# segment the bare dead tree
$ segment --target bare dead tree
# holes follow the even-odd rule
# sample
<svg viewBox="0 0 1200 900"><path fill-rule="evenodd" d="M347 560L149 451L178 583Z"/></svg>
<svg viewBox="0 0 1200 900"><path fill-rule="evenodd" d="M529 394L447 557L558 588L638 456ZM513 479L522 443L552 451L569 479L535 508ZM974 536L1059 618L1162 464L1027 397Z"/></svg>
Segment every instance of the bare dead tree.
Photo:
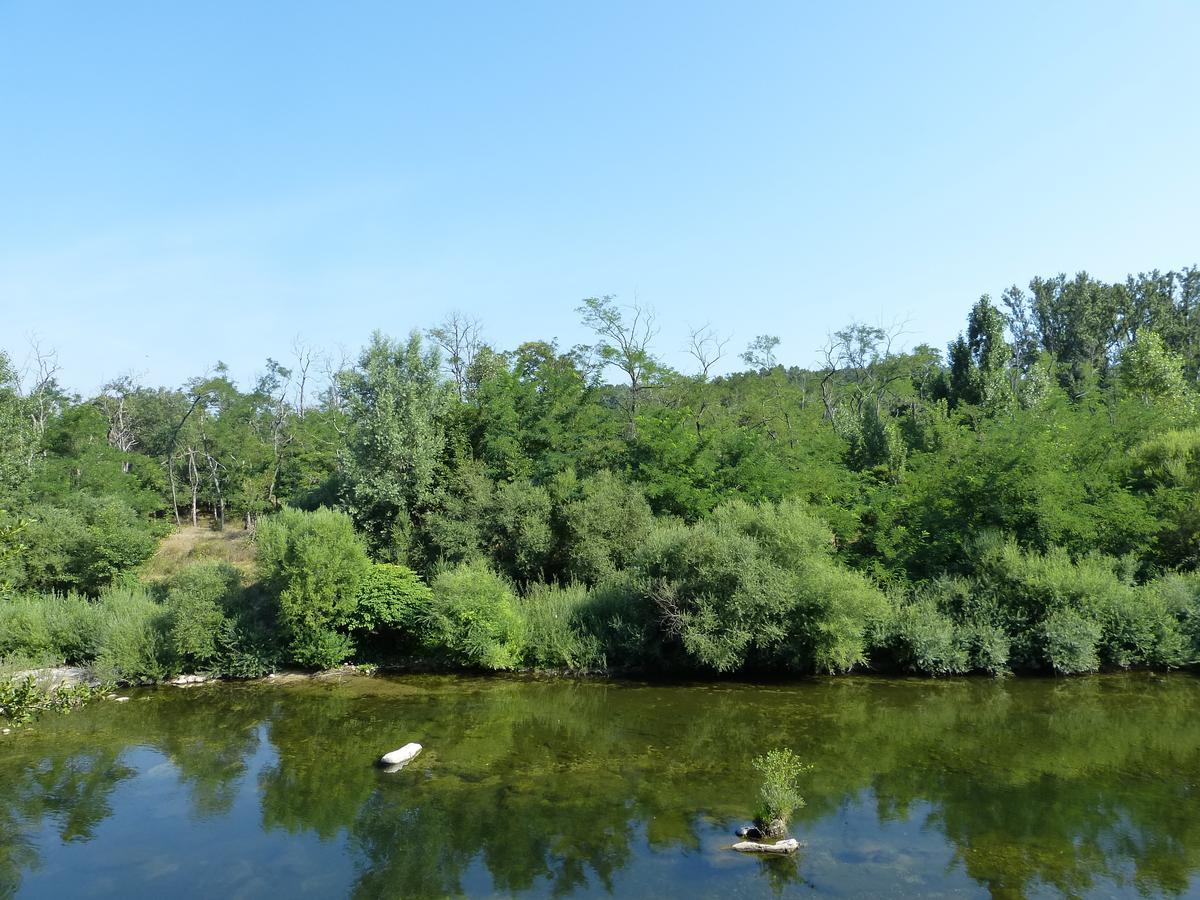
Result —
<svg viewBox="0 0 1200 900"><path fill-rule="evenodd" d="M708 408L708 400L709 392L708 381L711 370L722 357L731 337L718 335L709 323L697 328L689 328L689 336L684 350L695 359L699 367L697 382L690 388L693 398L693 423L698 437L702 434L703 420Z"/></svg>
<svg viewBox="0 0 1200 900"><path fill-rule="evenodd" d="M467 401L469 390L468 372L481 345L481 324L479 320L456 310L447 315L440 324L428 330L427 334L446 354L445 363L455 383L460 400Z"/></svg>
<svg viewBox="0 0 1200 900"><path fill-rule="evenodd" d="M270 418L268 424L273 455L272 474L268 489L268 502L273 508L278 505L276 491L286 448L293 442L294 435L288 426L292 418L293 410L287 400L293 384L293 371L275 364L269 375L260 382L260 389L270 400ZM304 361L304 368L300 370L298 393L301 413L304 393L303 380L307 377L305 373L312 356L308 355Z"/></svg>
<svg viewBox="0 0 1200 900"><path fill-rule="evenodd" d="M191 491L191 525L196 528L198 522L198 497L200 481L199 469L196 463L196 447L189 445L185 451L188 461L188 474Z"/></svg>
<svg viewBox="0 0 1200 900"><path fill-rule="evenodd" d="M713 366L723 358L725 348L731 340L731 336L721 336L707 323L699 328L691 328L685 349L698 363L700 370L699 374L702 381L706 381Z"/></svg>
<svg viewBox="0 0 1200 900"><path fill-rule="evenodd" d="M312 347L304 343L298 334L293 340L292 349L293 356L296 361L294 368L297 399L296 406L298 415L304 417L306 402L306 393L309 377L309 372L316 358L316 354Z"/></svg>
<svg viewBox="0 0 1200 900"><path fill-rule="evenodd" d="M58 407L60 399L56 377L61 370L56 349L44 347L37 335L29 337L30 351L22 381L26 385L23 394L28 403L30 422L33 433L39 440L34 442L34 448L40 444L40 438L44 435L48 421ZM36 454L36 449L31 449L31 454ZM32 465L33 455L28 462Z"/></svg>
<svg viewBox="0 0 1200 900"><path fill-rule="evenodd" d="M138 443L134 428L135 424L130 398L139 390L134 375L127 373L109 382L102 387L98 402L108 422L108 439L110 446L124 453L130 453ZM126 462L124 466L126 473L130 468L130 463Z"/></svg>
<svg viewBox="0 0 1200 900"><path fill-rule="evenodd" d="M342 389L341 375L353 366L351 355L344 346L339 344L334 352L327 352L320 355L320 362L325 383L323 401L330 410L337 412L343 411L345 407L345 399Z"/></svg>

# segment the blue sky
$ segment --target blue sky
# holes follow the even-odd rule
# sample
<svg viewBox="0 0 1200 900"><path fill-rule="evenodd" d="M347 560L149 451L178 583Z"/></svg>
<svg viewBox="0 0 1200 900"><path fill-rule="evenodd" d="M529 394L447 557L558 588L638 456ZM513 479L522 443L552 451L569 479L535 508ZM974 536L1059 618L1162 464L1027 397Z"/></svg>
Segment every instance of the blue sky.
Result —
<svg viewBox="0 0 1200 900"><path fill-rule="evenodd" d="M130 370L151 383L177 384L222 359L244 380L269 356L284 359L295 335L321 347L357 349L374 327L399 336L456 308L480 318L494 345L557 336L566 346L586 339L574 309L582 297L608 293L654 306L663 325L657 346L678 366L687 326L710 322L740 349L758 332L778 333L782 360L810 365L827 332L850 321L907 321L907 343L943 344L959 330L975 297L1036 275L1085 269L1106 278L1200 262L1199 3L422 3L57 3L0 1L0 345L20 362L32 334L59 349L65 384L84 393Z"/></svg>

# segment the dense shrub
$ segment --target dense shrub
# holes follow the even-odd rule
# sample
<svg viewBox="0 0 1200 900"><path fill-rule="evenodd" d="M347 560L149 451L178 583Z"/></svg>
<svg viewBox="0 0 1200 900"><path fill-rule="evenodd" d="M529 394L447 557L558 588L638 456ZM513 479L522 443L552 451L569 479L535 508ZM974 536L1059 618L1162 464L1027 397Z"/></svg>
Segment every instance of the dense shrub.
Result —
<svg viewBox="0 0 1200 900"><path fill-rule="evenodd" d="M770 668L797 671L845 671L865 661L869 631L874 621L887 613L887 599L869 580L832 559L832 535L798 502L752 506L737 501L717 511L711 518L692 525L670 524L657 526L637 555L636 568L643 590L658 607L663 638L677 642L692 663L724 673L744 668Z"/></svg>
<svg viewBox="0 0 1200 900"><path fill-rule="evenodd" d="M1099 667L1100 659L1096 648L1101 636L1101 628L1098 622L1085 616L1075 609L1056 609L1047 616L1039 628L1044 661L1058 674L1073 674L1096 671Z"/></svg>
<svg viewBox="0 0 1200 900"><path fill-rule="evenodd" d="M344 630L354 621L360 583L370 567L365 550L346 514L325 509L310 512L287 509L259 523L257 534L259 573L265 588L278 599L280 620L288 639L288 653L300 665L331 668L343 662L353 654L354 644Z"/></svg>
<svg viewBox="0 0 1200 900"><path fill-rule="evenodd" d="M523 624L512 589L504 578L480 563L466 563L438 572L432 583L432 600L421 618L421 636L427 648L436 655L455 665L496 670L513 668L519 665L523 646Z"/></svg>
<svg viewBox="0 0 1200 900"><path fill-rule="evenodd" d="M96 498L80 494L69 497L69 505L37 505L27 513L28 521L21 538L26 549L22 555L23 567L18 583L26 589L63 592L75 590L94 596L118 575L138 566L153 554L157 534L131 506L116 498Z"/></svg>
<svg viewBox="0 0 1200 900"><path fill-rule="evenodd" d="M122 586L109 589L98 600L99 637L95 667L104 678L135 681L158 681L171 677L180 671L179 661L173 650L170 633L171 625L170 611L144 588Z"/></svg>
<svg viewBox="0 0 1200 900"><path fill-rule="evenodd" d="M21 656L59 663L83 663L94 659L97 651L99 620L97 608L84 597L75 593L63 594L22 594L0 599L0 657Z"/></svg>
<svg viewBox="0 0 1200 900"><path fill-rule="evenodd" d="M432 592L416 572L403 565L377 562L368 568L359 583L354 611L347 619L354 630L370 632L411 632L416 630L420 617L431 602Z"/></svg>
<svg viewBox="0 0 1200 900"><path fill-rule="evenodd" d="M1148 583L1143 589L1155 597L1164 607L1177 624L1179 634L1184 638L1182 664L1195 663L1200 657L1200 573L1191 573L1186 575L1172 574Z"/></svg>
<svg viewBox="0 0 1200 900"><path fill-rule="evenodd" d="M1123 668L1152 665L1180 665L1188 658L1188 641L1168 603L1152 590L1132 584L1120 561L1096 554L1073 561L1065 551L1057 548L1045 553L1025 552L1009 541L989 546L983 555L978 588L994 597L999 617L1013 638L1017 664L1025 668L1049 669L1063 674L1096 670L1102 666Z"/></svg>
<svg viewBox="0 0 1200 900"><path fill-rule="evenodd" d="M590 627L589 616L592 606L592 594L585 585L575 583L567 585L532 584L518 601L518 608L522 618L525 637L525 661L529 666L543 668L558 668L579 671L604 668L605 658L602 642L598 633Z"/></svg>
<svg viewBox="0 0 1200 900"><path fill-rule="evenodd" d="M651 531L653 518L650 507L641 491L611 473L604 471L579 482L576 489L561 504L559 511L562 535L561 567L566 579L595 584L613 575L628 564Z"/></svg>
<svg viewBox="0 0 1200 900"><path fill-rule="evenodd" d="M221 650L221 638L226 635L231 623L226 611L233 597L241 589L239 572L225 562L201 562L187 566L172 577L168 584L166 603L169 613L171 646L182 666L189 669L204 669L212 664Z"/></svg>
<svg viewBox="0 0 1200 900"><path fill-rule="evenodd" d="M524 480L499 485L495 492L489 527L489 553L498 566L519 582L527 582L544 578L555 545L551 524L551 500L548 490Z"/></svg>
<svg viewBox="0 0 1200 900"><path fill-rule="evenodd" d="M604 667L609 670L657 670L667 668L670 658L662 638L659 606L639 586L631 573L616 575L589 589L587 603L575 609L581 634L595 636L600 647Z"/></svg>
<svg viewBox="0 0 1200 900"><path fill-rule="evenodd" d="M890 638L890 648L897 662L901 667L924 674L943 675L962 673L968 670L971 662L969 653L954 621L938 609L936 602L929 597L899 607L892 624Z"/></svg>

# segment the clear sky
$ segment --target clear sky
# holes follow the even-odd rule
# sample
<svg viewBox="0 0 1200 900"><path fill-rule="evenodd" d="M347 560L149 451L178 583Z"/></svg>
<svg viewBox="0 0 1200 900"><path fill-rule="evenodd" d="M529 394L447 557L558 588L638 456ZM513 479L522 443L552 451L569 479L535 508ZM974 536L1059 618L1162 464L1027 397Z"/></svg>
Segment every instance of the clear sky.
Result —
<svg viewBox="0 0 1200 900"><path fill-rule="evenodd" d="M533 338L584 339L574 307L585 296L610 293L655 307L663 324L658 347L677 365L687 325L710 321L740 349L758 332L779 334L781 360L810 365L827 332L849 321L909 321L907 343L943 344L961 328L973 299L1036 275L1086 269L1103 278L1200 262L1200 3L852 3L548 2L544 3L62 2L0 0L0 347L23 360L30 334L59 349L67 386L88 393L114 375L133 370L150 383L177 384L221 359L246 380L268 355L285 360L294 335L321 346L357 349L374 327L399 336L456 308L483 319L487 337L502 348Z"/></svg>

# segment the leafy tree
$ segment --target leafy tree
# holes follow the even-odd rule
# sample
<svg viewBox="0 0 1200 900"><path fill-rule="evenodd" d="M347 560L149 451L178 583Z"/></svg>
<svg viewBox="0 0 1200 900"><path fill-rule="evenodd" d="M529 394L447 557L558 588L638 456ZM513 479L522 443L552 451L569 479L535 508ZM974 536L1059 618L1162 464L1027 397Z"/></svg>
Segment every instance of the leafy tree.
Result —
<svg viewBox="0 0 1200 900"><path fill-rule="evenodd" d="M1144 404L1159 406L1170 421L1183 421L1195 412L1196 400L1185 379L1182 357L1166 349L1161 338L1154 332L1147 329L1140 332L1136 341L1128 345L1121 356L1119 367L1120 382L1123 390Z"/></svg>
<svg viewBox="0 0 1200 900"><path fill-rule="evenodd" d="M376 552L392 558L406 551L411 522L433 498L434 481L445 445L445 416L451 395L449 386L441 379L438 351L424 348L419 333L413 332L405 343L397 343L376 331L360 357L356 368L341 375L350 429L345 464L347 506Z"/></svg>

